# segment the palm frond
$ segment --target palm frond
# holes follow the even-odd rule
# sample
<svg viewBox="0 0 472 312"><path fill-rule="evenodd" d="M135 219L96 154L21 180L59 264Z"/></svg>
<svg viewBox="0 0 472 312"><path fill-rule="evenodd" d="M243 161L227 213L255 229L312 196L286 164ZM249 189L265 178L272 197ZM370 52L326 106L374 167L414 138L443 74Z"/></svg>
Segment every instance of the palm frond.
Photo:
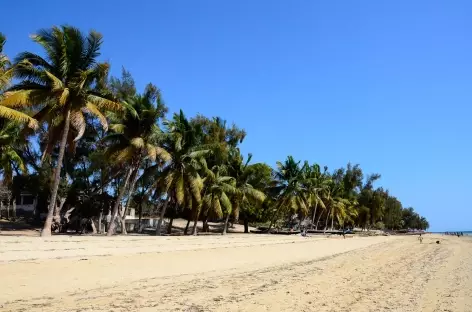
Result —
<svg viewBox="0 0 472 312"><path fill-rule="evenodd" d="M195 175L197 176L190 176L189 179L189 184L192 195L196 200L198 202L202 201L201 200L201 191L203 187L203 182L199 175Z"/></svg>
<svg viewBox="0 0 472 312"><path fill-rule="evenodd" d="M248 187L244 188L244 195L250 198L259 202L263 202L266 198L266 197L265 193L252 187Z"/></svg>
<svg viewBox="0 0 472 312"><path fill-rule="evenodd" d="M82 57L85 64L89 64L93 62L100 55L99 51L101 45L103 41L103 36L99 33L97 32L92 30L87 37L87 46Z"/></svg>
<svg viewBox="0 0 472 312"><path fill-rule="evenodd" d="M130 146L125 147L125 148L114 154L113 158L116 163L124 163L133 158L134 154L134 148Z"/></svg>
<svg viewBox="0 0 472 312"><path fill-rule="evenodd" d="M213 196L211 210L212 208L213 213L215 213L218 218L221 218L223 215L223 210L222 212L221 205L219 199L215 196Z"/></svg>
<svg viewBox="0 0 472 312"><path fill-rule="evenodd" d="M104 131L107 131L108 129L108 123L106 118L95 105L89 102L85 104L87 105L86 106L85 110L89 113L93 115L99 119L100 124L101 124Z"/></svg>
<svg viewBox="0 0 472 312"><path fill-rule="evenodd" d="M89 102L97 106L98 108L105 109L112 111L122 111L123 109L123 105L119 103L105 98L97 95L88 94L87 97L88 102Z"/></svg>
<svg viewBox="0 0 472 312"><path fill-rule="evenodd" d="M0 117L5 118L12 121L20 123L27 123L29 128L36 129L38 128L38 124L37 120L34 119L29 116L28 115L8 107L2 106L0 104Z"/></svg>
<svg viewBox="0 0 472 312"><path fill-rule="evenodd" d="M157 153L156 148L154 145L147 143L146 146L146 153L148 157L151 161L155 161L157 157Z"/></svg>
<svg viewBox="0 0 472 312"><path fill-rule="evenodd" d="M232 205L230 200L226 194L226 193L223 192L220 197L220 202L223 207L225 210L226 214L230 214L232 211Z"/></svg>
<svg viewBox="0 0 472 312"><path fill-rule="evenodd" d="M34 89L28 90L9 91L4 94L4 98L0 100L0 105L2 106L14 108L19 107L27 107L36 106L42 104L49 98L49 94L46 90Z"/></svg>
<svg viewBox="0 0 472 312"><path fill-rule="evenodd" d="M64 87L62 81L58 78L48 71L45 71L46 74L51 81L52 83L52 91L59 91L64 89Z"/></svg>
<svg viewBox="0 0 472 312"><path fill-rule="evenodd" d="M155 146L155 150L157 157L158 157L164 161L170 161L172 159L172 155L165 149L161 147L157 146Z"/></svg>
<svg viewBox="0 0 472 312"><path fill-rule="evenodd" d="M123 124L112 124L110 127L110 129L114 132L119 134L123 134L125 132L126 128L127 127ZM88 103L91 105L94 105L90 103Z"/></svg>
<svg viewBox="0 0 472 312"><path fill-rule="evenodd" d="M64 88L66 89L63 89L62 93L59 99L59 103L61 106L65 106L69 98L69 88Z"/></svg>
<svg viewBox="0 0 472 312"><path fill-rule="evenodd" d="M228 194L233 194L237 193L237 188L229 184L224 183L218 186L223 192L224 192Z"/></svg>
<svg viewBox="0 0 472 312"><path fill-rule="evenodd" d="M140 137L136 137L131 139L130 144L139 149L141 149L145 147L145 143L143 138Z"/></svg>

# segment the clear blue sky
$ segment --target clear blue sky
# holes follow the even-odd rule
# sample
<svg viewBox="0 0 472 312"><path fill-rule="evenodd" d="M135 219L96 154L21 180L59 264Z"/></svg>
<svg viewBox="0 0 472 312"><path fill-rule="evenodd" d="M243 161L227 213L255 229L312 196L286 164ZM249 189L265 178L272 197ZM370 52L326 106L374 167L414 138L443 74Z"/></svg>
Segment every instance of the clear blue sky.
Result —
<svg viewBox="0 0 472 312"><path fill-rule="evenodd" d="M246 129L248 134L242 151L254 153L254 160L266 162L271 165L291 154L298 159L328 165L331 170L349 162L361 164L366 173L377 172L383 174L380 183L400 199L405 206L412 206L429 220L433 230L472 229L472 211L470 199L472 112L472 3L468 1L377 1L301 1L250 0L150 1L31 1L7 1L1 5L5 11L0 20L0 30L8 36L6 51L11 57L23 50L38 50L28 37L38 29L66 23L88 30L95 29L104 34L103 59L111 61L114 74L119 74L122 65L131 71L141 89L149 81L159 86L172 112L182 108L189 117L199 113L209 116L220 116Z"/></svg>

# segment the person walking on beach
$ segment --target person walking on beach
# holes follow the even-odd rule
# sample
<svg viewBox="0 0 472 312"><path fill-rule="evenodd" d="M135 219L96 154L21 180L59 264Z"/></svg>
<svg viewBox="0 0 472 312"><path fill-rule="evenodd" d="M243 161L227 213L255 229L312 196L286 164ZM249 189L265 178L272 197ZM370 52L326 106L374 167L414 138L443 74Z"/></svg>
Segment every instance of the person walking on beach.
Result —
<svg viewBox="0 0 472 312"><path fill-rule="evenodd" d="M420 241L420 245L422 243L423 239L421 232L418 238L418 240Z"/></svg>

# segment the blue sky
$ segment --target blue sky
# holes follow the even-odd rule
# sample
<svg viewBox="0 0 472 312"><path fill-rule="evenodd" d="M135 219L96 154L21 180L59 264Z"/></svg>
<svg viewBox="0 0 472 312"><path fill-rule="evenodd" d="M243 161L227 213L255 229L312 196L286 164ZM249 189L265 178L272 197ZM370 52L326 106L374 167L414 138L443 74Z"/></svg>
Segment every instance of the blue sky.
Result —
<svg viewBox="0 0 472 312"><path fill-rule="evenodd" d="M182 108L189 117L199 113L209 116L220 116L247 130L248 135L243 145L243 152L253 152L255 161L264 161L271 165L290 154L298 159L328 165L331 170L349 163L360 163L366 173L378 172L383 176L379 183L400 199L405 206L412 206L429 220L433 230L472 229L472 211L469 197L472 151L470 140L472 125L469 120L472 112L472 3L468 1L376 1L301 1L250 0L152 1L33 1L9 1L2 4L6 12L21 12L21 14L3 14L0 20L0 30L8 36L6 51L11 57L23 50L39 51L27 36L39 29L67 23L85 30L96 29L104 35L102 58L111 62L114 74L119 74L122 66L130 70L141 88L149 81L159 86L172 112Z"/></svg>

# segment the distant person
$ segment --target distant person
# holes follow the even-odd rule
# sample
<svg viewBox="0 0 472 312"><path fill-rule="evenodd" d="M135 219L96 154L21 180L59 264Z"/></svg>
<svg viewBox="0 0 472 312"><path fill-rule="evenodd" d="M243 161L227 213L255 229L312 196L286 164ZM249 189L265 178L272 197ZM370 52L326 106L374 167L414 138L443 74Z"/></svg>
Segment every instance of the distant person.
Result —
<svg viewBox="0 0 472 312"><path fill-rule="evenodd" d="M422 243L423 239L421 232L418 238L418 240L420 241L420 245Z"/></svg>

